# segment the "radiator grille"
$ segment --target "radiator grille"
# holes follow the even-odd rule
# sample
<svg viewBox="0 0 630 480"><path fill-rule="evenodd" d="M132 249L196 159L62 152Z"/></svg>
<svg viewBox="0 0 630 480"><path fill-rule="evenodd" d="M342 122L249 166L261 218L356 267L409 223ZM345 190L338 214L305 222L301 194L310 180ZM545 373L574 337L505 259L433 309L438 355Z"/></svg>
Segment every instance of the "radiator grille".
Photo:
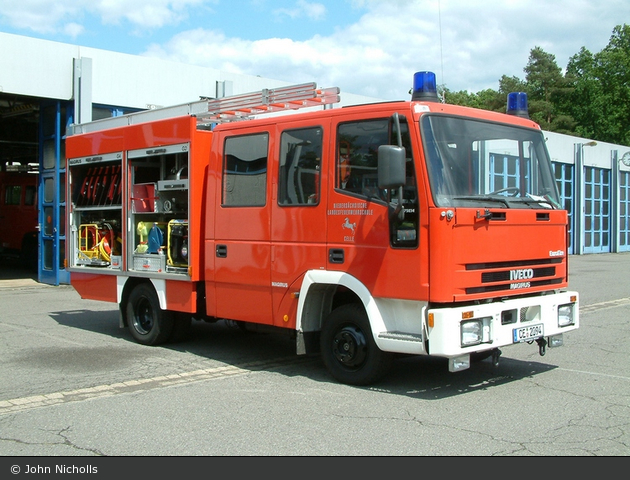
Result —
<svg viewBox="0 0 630 480"><path fill-rule="evenodd" d="M557 278L557 265L562 264L563 258L547 258L543 259L523 260L511 262L492 262L467 264L465 267L467 271L478 271L480 275L478 285L466 288L466 294L475 294L518 290L535 287L557 285L563 282L563 278Z"/></svg>

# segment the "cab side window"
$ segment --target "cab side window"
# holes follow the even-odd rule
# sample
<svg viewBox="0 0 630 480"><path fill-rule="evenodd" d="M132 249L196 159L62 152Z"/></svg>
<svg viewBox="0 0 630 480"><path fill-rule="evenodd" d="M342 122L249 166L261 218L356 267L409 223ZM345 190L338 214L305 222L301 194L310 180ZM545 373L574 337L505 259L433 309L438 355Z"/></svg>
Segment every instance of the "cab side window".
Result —
<svg viewBox="0 0 630 480"><path fill-rule="evenodd" d="M295 130L282 132L281 141L278 192L278 204L282 206L309 205L315 205L319 203L320 181L320 170L322 146L322 137L323 129L318 127Z"/></svg>
<svg viewBox="0 0 630 480"><path fill-rule="evenodd" d="M340 124L337 131L336 188L352 195L365 197L369 200L381 200L387 203L393 211L400 210L400 214L392 215L390 222L390 243L395 248L414 248L418 247L419 229L419 214L418 193L414 167L409 126L403 116L398 123L393 121L394 117L382 119L377 119ZM380 145L398 145L399 137L406 154L406 183L402 188L386 190L378 188L378 150ZM400 124L400 133L396 130Z"/></svg>
<svg viewBox="0 0 630 480"><path fill-rule="evenodd" d="M266 202L267 168L269 135L267 133L233 137L229 137L225 140L224 155L224 164L222 206L264 206Z"/></svg>
<svg viewBox="0 0 630 480"><path fill-rule="evenodd" d="M379 119L357 122L347 123L339 125L337 135L337 156L336 161L337 177L336 184L337 188L355 194L383 198L382 192L379 192L377 179L378 151L378 146L389 144L389 119Z"/></svg>

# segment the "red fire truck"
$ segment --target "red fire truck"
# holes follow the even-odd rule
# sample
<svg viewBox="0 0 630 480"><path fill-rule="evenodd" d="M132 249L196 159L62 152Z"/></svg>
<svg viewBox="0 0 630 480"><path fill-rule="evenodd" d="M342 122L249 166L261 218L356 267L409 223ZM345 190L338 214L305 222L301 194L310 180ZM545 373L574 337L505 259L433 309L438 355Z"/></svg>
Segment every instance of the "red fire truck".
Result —
<svg viewBox="0 0 630 480"><path fill-rule="evenodd" d="M38 177L36 173L30 173L26 171L1 171L0 176L0 256L5 258L14 257L18 259L21 265L32 270L36 270L38 255L38 232L37 187Z"/></svg>
<svg viewBox="0 0 630 480"><path fill-rule="evenodd" d="M579 327L578 293L568 291L567 212L561 208L543 133L527 116L525 94L509 96L508 115L439 103L432 72L415 74L412 100L328 109L339 100L339 89L319 89L312 83L219 99L212 99L73 126L66 141L68 215L67 261L73 287L85 298L118 303L121 322L141 344L157 345L180 337L194 319L212 321L227 319L246 328L271 327L294 335L297 354L320 354L331 375L340 382L364 386L383 377L396 353L447 357L450 371L465 370L477 356L498 359L502 346L536 342L540 354L563 343L563 334ZM323 104L322 109L283 115L263 114Z"/></svg>

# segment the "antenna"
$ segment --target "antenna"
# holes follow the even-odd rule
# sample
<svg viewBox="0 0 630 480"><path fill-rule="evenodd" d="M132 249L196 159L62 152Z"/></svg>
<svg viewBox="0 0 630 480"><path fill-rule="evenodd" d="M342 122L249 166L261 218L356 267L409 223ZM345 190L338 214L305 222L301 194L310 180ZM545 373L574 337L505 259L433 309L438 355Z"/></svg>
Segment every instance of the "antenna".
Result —
<svg viewBox="0 0 630 480"><path fill-rule="evenodd" d="M442 1L438 0L438 11L439 27L440 49L441 76L442 85L445 85L444 75L443 58L443 50L442 33L441 10L441 2ZM445 97L445 93L443 89L442 96L442 103L446 103Z"/></svg>

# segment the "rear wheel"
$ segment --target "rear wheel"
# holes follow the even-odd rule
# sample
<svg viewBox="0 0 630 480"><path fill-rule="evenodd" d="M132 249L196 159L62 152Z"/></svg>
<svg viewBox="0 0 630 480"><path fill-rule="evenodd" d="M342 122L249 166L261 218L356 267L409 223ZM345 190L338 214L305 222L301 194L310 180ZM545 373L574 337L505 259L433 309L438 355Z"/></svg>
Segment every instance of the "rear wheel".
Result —
<svg viewBox="0 0 630 480"><path fill-rule="evenodd" d="M326 319L321 332L320 345L323 362L333 377L342 383L354 385L366 385L376 382L387 373L391 366L393 354L381 351L374 341L366 312L359 304L348 304L335 309Z"/></svg>
<svg viewBox="0 0 630 480"><path fill-rule="evenodd" d="M146 283L142 283L133 288L129 296L126 308L128 327L131 334L138 343L145 345L157 345L166 342L169 338L173 330L174 321L172 313L161 309L157 295L153 287Z"/></svg>

